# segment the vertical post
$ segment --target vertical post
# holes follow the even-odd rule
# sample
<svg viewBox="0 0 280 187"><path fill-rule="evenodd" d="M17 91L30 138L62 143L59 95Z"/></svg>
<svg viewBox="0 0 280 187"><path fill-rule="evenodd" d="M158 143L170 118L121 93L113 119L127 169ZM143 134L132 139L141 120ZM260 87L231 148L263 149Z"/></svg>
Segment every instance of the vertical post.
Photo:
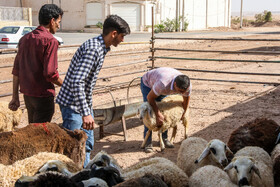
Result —
<svg viewBox="0 0 280 187"><path fill-rule="evenodd" d="M206 0L206 28L208 28L208 0Z"/></svg>
<svg viewBox="0 0 280 187"><path fill-rule="evenodd" d="M230 28L231 27L230 24L231 24L230 20L232 19L230 17L231 13L230 15L231 8L230 4L231 6L231 0L228 0L228 18L227 16L228 20L228 27Z"/></svg>
<svg viewBox="0 0 280 187"><path fill-rule="evenodd" d="M240 13L240 28L242 28L243 22L242 12L243 10L243 0L241 0L241 4Z"/></svg>
<svg viewBox="0 0 280 187"><path fill-rule="evenodd" d="M151 48L152 56L152 60L151 58L152 62L152 69L154 69L154 41L155 43L154 34L154 6L152 6L152 33L151 42L152 46Z"/></svg>
<svg viewBox="0 0 280 187"><path fill-rule="evenodd" d="M175 13L176 11L175 22L175 30L177 33L178 29L178 0L176 0L176 9Z"/></svg>
<svg viewBox="0 0 280 187"><path fill-rule="evenodd" d="M28 18L29 26L32 26L32 8L28 8Z"/></svg>
<svg viewBox="0 0 280 187"><path fill-rule="evenodd" d="M182 3L182 31L185 31L185 0L183 0Z"/></svg>

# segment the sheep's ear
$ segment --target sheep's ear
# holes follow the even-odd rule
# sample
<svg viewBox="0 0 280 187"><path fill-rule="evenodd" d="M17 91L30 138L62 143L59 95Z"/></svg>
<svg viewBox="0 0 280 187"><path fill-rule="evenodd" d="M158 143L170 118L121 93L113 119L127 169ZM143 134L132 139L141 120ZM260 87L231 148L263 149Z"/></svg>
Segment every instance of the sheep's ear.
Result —
<svg viewBox="0 0 280 187"><path fill-rule="evenodd" d="M224 171L227 171L233 168L233 162L231 162L231 163L227 165L224 169Z"/></svg>
<svg viewBox="0 0 280 187"><path fill-rule="evenodd" d="M210 148L207 146L204 150L200 156L195 162L196 163L198 163L206 157L210 152Z"/></svg>
<svg viewBox="0 0 280 187"><path fill-rule="evenodd" d="M253 170L259 177L261 180L261 176L259 170L255 164L253 164L252 168Z"/></svg>
<svg viewBox="0 0 280 187"><path fill-rule="evenodd" d="M154 118L153 117L152 109L153 110L151 107L147 107L149 108L147 109L148 111L148 115L149 113L150 118Z"/></svg>

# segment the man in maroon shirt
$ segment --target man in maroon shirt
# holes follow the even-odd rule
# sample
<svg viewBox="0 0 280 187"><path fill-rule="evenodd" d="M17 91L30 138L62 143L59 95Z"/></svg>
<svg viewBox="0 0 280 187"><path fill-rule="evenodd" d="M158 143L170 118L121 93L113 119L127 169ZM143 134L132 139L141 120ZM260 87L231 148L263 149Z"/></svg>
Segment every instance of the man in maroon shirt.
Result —
<svg viewBox="0 0 280 187"><path fill-rule="evenodd" d="M14 62L13 72L12 70L13 78L13 94L11 102L9 104L9 108L12 110L16 110L20 107L19 96L19 89L20 87L20 92L24 94L24 99L28 114L29 123L35 123L50 122L54 112L54 101L55 91L54 84L61 86L62 82L57 70L58 67L57 62L57 52L59 43L52 34L54 34L60 28L60 24L63 12L57 5L51 4L44 4L39 11L39 26L33 31L27 34L20 39L18 47L18 52Z"/></svg>

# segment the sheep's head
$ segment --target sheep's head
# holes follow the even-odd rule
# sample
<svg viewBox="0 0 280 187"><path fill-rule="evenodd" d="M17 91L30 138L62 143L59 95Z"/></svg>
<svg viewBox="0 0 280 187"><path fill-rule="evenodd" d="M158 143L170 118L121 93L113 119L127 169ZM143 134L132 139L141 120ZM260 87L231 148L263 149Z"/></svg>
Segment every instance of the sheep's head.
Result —
<svg viewBox="0 0 280 187"><path fill-rule="evenodd" d="M72 176L72 174L67 168L66 164L59 160L50 160L48 161L41 167L37 173L43 173L49 171L53 171L61 173L67 176Z"/></svg>
<svg viewBox="0 0 280 187"><path fill-rule="evenodd" d="M195 163L199 163L201 161L207 156L210 154L213 161L214 161L224 167L228 164L228 160L226 156L226 152L228 151L228 152L232 153L231 151L225 143L217 139L214 139L209 142L204 150L200 156L195 162Z"/></svg>
<svg viewBox="0 0 280 187"><path fill-rule="evenodd" d="M144 102L139 108L138 111L140 120L143 120L146 114L148 114L151 119L153 116L152 112L152 108L148 102Z"/></svg>
<svg viewBox="0 0 280 187"><path fill-rule="evenodd" d="M241 156L239 157L235 157L231 162L224 170L227 171L233 168L235 169L237 175L238 183L239 186L250 185L249 182L250 180L251 182L252 172L253 171L261 178L259 170L256 165L255 162L255 160L251 157L245 156Z"/></svg>

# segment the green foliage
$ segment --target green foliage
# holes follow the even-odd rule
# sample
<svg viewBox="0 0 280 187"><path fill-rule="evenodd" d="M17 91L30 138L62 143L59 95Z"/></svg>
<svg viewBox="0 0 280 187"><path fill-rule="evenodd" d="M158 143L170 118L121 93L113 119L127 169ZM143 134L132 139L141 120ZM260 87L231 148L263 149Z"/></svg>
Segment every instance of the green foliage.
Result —
<svg viewBox="0 0 280 187"><path fill-rule="evenodd" d="M266 11L266 9L263 13L257 14L255 16L255 20L257 23L264 22L268 22L272 21L272 15L271 11Z"/></svg>
<svg viewBox="0 0 280 187"><path fill-rule="evenodd" d="M102 22L98 22L96 25L98 28L103 29L103 23Z"/></svg>
<svg viewBox="0 0 280 187"><path fill-rule="evenodd" d="M156 33L163 32L164 32L164 30L165 26L162 24L158 24L156 25L155 26L154 32Z"/></svg>
<svg viewBox="0 0 280 187"><path fill-rule="evenodd" d="M174 32L175 30L179 30L180 26L182 22L182 18L180 15L179 20L179 21L176 25L176 20L174 19L170 19L168 18L164 21L162 21L162 24L159 24L155 25L155 33L164 32ZM188 26L188 22L186 21L184 21L184 28L181 28L185 31L186 31Z"/></svg>
<svg viewBox="0 0 280 187"><path fill-rule="evenodd" d="M265 18L264 18L266 22L271 22L272 20L272 15L271 11L269 11L265 14Z"/></svg>

